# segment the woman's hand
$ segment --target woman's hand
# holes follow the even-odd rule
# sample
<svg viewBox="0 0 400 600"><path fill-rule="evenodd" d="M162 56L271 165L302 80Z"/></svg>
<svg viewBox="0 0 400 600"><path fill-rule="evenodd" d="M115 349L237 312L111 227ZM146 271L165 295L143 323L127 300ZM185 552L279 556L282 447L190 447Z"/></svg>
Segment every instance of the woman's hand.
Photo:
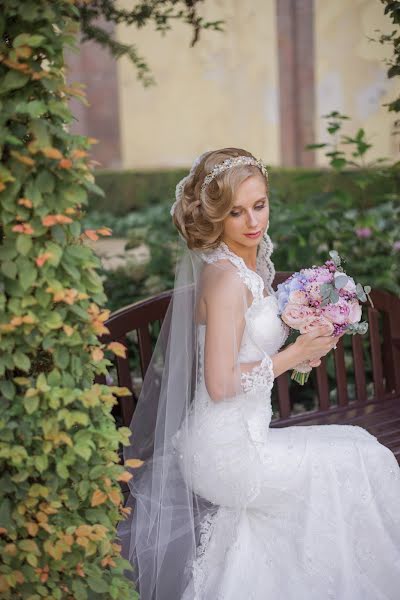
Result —
<svg viewBox="0 0 400 600"><path fill-rule="evenodd" d="M319 327L314 330L306 334L301 334L296 340L294 344L303 361L309 361L311 367L318 366L321 364L320 358L328 353L338 342L342 334L339 336L331 336L329 333L329 328Z"/></svg>

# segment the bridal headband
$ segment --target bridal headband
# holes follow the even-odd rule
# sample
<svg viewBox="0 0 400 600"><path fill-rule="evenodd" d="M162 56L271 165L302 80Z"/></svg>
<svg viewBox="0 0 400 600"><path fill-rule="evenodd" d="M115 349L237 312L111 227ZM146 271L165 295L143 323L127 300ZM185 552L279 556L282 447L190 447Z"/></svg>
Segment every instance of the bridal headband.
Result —
<svg viewBox="0 0 400 600"><path fill-rule="evenodd" d="M212 180L225 171L237 166L247 165L258 167L265 177L268 178L268 173L266 168L262 161L249 156L240 156L226 159L222 162L215 165L211 172L205 176L200 192L200 196L203 197L206 188ZM204 155L203 153L194 162L188 175L177 183L175 195L176 199L171 208L170 213L173 216L177 203L180 201L184 185L187 180L193 173Z"/></svg>

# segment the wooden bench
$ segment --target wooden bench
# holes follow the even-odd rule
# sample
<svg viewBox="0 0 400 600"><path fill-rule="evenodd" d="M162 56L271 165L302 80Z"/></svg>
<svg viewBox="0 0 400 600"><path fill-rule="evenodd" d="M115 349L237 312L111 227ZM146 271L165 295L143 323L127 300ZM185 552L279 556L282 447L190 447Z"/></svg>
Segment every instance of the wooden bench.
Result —
<svg viewBox="0 0 400 600"><path fill-rule="evenodd" d="M372 290L371 295L375 308L367 306L366 315L369 325L369 332L364 336L343 336L339 342L336 351L323 358L320 366L314 370L309 382L303 388L290 380L290 373L284 373L276 379L273 391L273 402L274 416L271 427L282 427L291 425L326 424L336 423L362 426L378 438L381 443L389 447L400 463L400 299L394 295L380 290ZM153 344L149 329L153 324L162 322L170 302L172 293L168 291L123 308L112 314L106 324L111 334L102 337L102 342L118 341L126 345L128 334L136 332L133 348L140 361L140 373L143 378L151 359ZM129 426L137 401L128 361L129 357L125 358L115 357L117 380L112 383L130 388L132 395L121 398L116 414L121 424ZM299 398L304 397L306 391L313 404L312 409L299 413ZM289 276L290 272L278 272L274 281L274 288ZM349 381L350 373L355 381Z"/></svg>

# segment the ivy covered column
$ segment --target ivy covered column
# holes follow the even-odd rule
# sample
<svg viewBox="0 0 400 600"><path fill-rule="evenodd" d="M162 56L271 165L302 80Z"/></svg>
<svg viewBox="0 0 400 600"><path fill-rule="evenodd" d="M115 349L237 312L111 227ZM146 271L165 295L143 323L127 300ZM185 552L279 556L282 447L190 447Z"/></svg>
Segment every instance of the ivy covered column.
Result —
<svg viewBox="0 0 400 600"><path fill-rule="evenodd" d="M115 540L115 527L123 512L118 480L128 480L132 475L118 465L118 443L128 443L129 429L116 430L110 410L123 390L93 384L95 373L104 373L108 362L97 336L107 331L104 324L109 312L101 307L105 300L101 281L96 271L99 262L85 242L86 238L111 233L106 229L82 232L81 218L88 191L101 192L95 187L88 156L91 140L67 132L72 118L68 105L69 96L82 96L80 89L66 86L63 51L66 46L73 46L79 23L79 12L74 0L4 0L0 16L0 393L0 594L3 600L134 598L135 594L123 574L128 565L119 555L119 547ZM125 348L115 343L109 349L121 354Z"/></svg>

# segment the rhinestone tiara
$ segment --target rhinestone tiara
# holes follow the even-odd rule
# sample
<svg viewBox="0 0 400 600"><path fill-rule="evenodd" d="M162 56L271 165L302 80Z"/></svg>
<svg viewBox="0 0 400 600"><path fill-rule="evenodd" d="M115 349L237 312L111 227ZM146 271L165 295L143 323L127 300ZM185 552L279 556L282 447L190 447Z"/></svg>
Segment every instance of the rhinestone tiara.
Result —
<svg viewBox="0 0 400 600"><path fill-rule="evenodd" d="M258 167L266 178L268 178L268 172L262 161L249 156L245 156L241 155L233 158L229 158L214 166L213 170L206 176L201 187L200 194L202 196L208 184L217 176L223 172L239 165L249 165ZM201 154L195 161L188 175L178 182L175 195L176 199L171 207L170 212L171 216L173 215L177 204L180 201L184 185L199 163L204 154Z"/></svg>
<svg viewBox="0 0 400 600"><path fill-rule="evenodd" d="M268 173L266 168L262 161L248 156L240 156L233 158L229 158L225 160L221 163L217 164L213 169L205 178L201 187L201 195L203 194L206 188L213 179L225 171L237 166L243 165L247 165L254 166L258 167L266 178L268 178Z"/></svg>

